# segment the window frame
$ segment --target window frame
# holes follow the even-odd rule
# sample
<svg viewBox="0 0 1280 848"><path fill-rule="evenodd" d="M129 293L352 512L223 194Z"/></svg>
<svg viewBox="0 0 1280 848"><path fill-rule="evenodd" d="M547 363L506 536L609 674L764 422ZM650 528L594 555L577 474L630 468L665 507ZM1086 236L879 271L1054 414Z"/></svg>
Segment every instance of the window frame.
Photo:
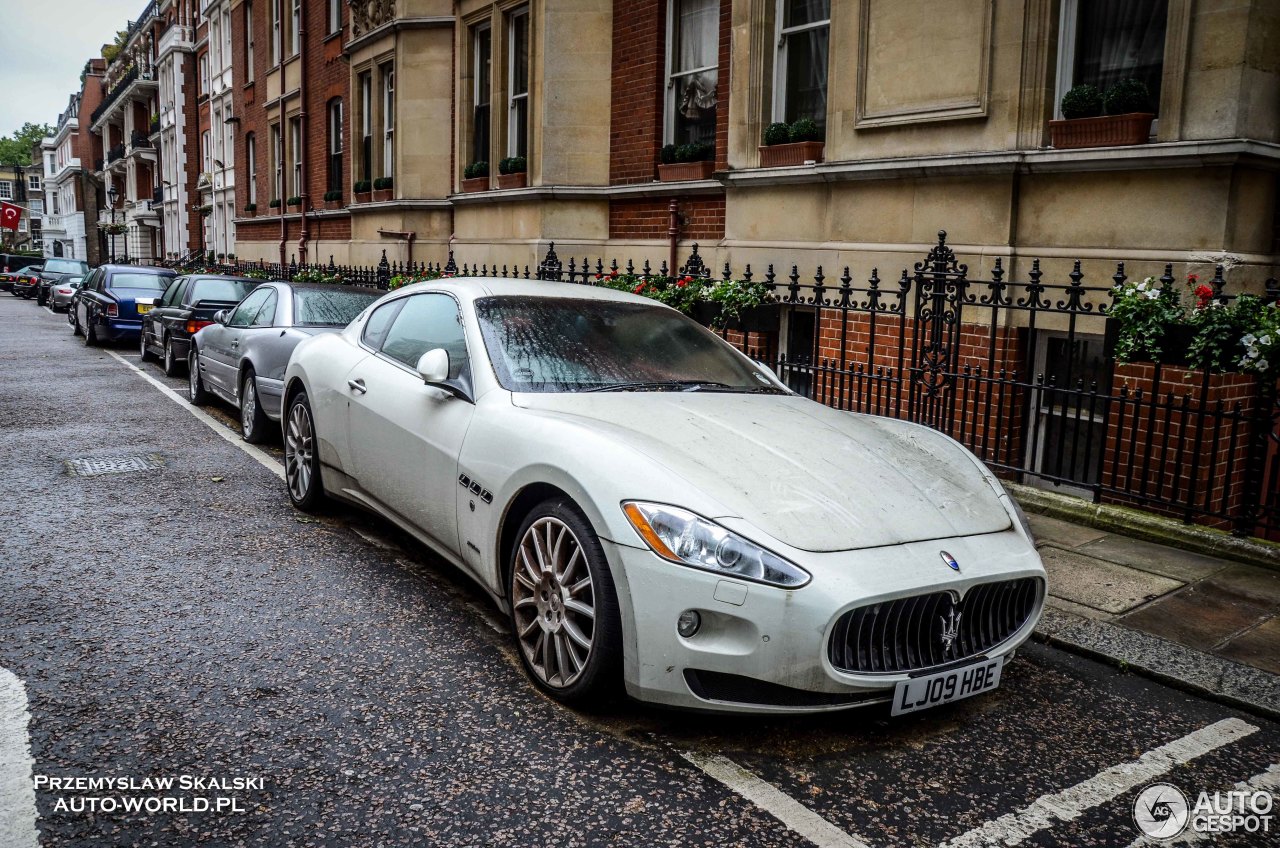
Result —
<svg viewBox="0 0 1280 848"><path fill-rule="evenodd" d="M787 50L790 37L824 27L828 35L828 66L824 69L829 87L830 80L831 7L828 7L828 17L821 21L790 27L785 27L785 11L788 0L777 0L775 11L775 38L773 98L771 113L773 122L786 122L787 80ZM821 124L825 130L826 123L825 115Z"/></svg>
<svg viewBox="0 0 1280 848"><path fill-rule="evenodd" d="M245 137L246 164L248 185L247 190L247 203L252 203L256 205L257 194L256 189L257 165L256 146L256 133L251 131Z"/></svg>
<svg viewBox="0 0 1280 848"><path fill-rule="evenodd" d="M1059 10L1057 60L1053 107L1055 120L1063 119L1061 108L1062 99L1075 83L1075 67L1077 59L1077 48L1076 43L1079 18L1079 0L1061 0ZM1160 102L1152 102L1156 116L1152 123L1151 137L1157 136L1160 122ZM1166 56L1169 50L1170 30L1166 22L1165 41ZM1162 58L1161 75L1168 73ZM1163 99L1163 85L1160 99Z"/></svg>
<svg viewBox="0 0 1280 848"><path fill-rule="evenodd" d="M394 61L379 65L381 80L381 96L382 150L382 176L394 178L395 171L394 154L395 106L395 72Z"/></svg>
<svg viewBox="0 0 1280 848"><path fill-rule="evenodd" d="M283 0L269 0L270 6L270 24L271 36L270 55L272 67L278 66L282 61L283 47L282 17L283 11Z"/></svg>
<svg viewBox="0 0 1280 848"><path fill-rule="evenodd" d="M13 188L13 182L8 180L0 180L0 200L12 201L14 197Z"/></svg>
<svg viewBox="0 0 1280 848"><path fill-rule="evenodd" d="M486 20L471 26L472 91L471 140L472 157L470 162L489 161L491 157L492 143L492 85L493 29L490 21ZM482 109L486 111L484 145L480 146L477 131L479 124L478 117ZM482 54L480 48L482 35L487 36L486 55L487 68L482 69Z"/></svg>
<svg viewBox="0 0 1280 848"><path fill-rule="evenodd" d="M300 35L301 29L301 10L302 0L292 0L291 6L290 27L289 39L292 51L289 58L299 56L301 47Z"/></svg>
<svg viewBox="0 0 1280 848"><path fill-rule="evenodd" d="M273 179L273 195L269 200L278 200L283 204L284 175L283 170L283 134L280 122L271 124L271 148ZM281 212L276 214L283 214L283 208Z"/></svg>
<svg viewBox="0 0 1280 848"><path fill-rule="evenodd" d="M682 77L713 70L717 71L717 100L719 100L719 16L716 17L716 25L713 29L713 55L716 59L715 64L702 67L674 72L675 58L675 38L677 33L676 4L681 0L666 0L666 20L664 86L663 144L675 143L675 122L676 100L678 88L675 81L678 76ZM719 128L717 115L717 133Z"/></svg>
<svg viewBox="0 0 1280 848"><path fill-rule="evenodd" d="M253 82L255 78L255 44L253 26L253 0L245 0L243 17L245 36L245 51L246 57L245 66L246 82Z"/></svg>
<svg viewBox="0 0 1280 848"><path fill-rule="evenodd" d="M326 35L332 35L342 31L341 0L327 0L326 7Z"/></svg>
<svg viewBox="0 0 1280 848"><path fill-rule="evenodd" d="M373 177L372 137L373 121L372 90L373 73L371 69L365 69L358 74L357 79L360 103L360 181L371 181Z"/></svg>
<svg viewBox="0 0 1280 848"><path fill-rule="evenodd" d="M530 7L526 5L515 9L508 14L507 27L507 84L506 89L508 102L506 151L508 157L528 156L529 138L530 92L532 58L532 20ZM516 75L516 41L515 34L517 21L521 18L525 18L525 87L522 93L515 93ZM525 113L524 139L517 138L516 127L517 101L523 101ZM519 150L521 140L525 151Z"/></svg>
<svg viewBox="0 0 1280 848"><path fill-rule="evenodd" d="M302 124L300 115L294 115L289 118L289 170L291 177L289 196L303 196L303 181L301 155L302 142L301 137Z"/></svg>
<svg viewBox="0 0 1280 848"><path fill-rule="evenodd" d="M339 96L330 99L327 105L327 125L328 129L327 158L328 171L327 190L342 192L342 156L344 152L343 125L343 99Z"/></svg>

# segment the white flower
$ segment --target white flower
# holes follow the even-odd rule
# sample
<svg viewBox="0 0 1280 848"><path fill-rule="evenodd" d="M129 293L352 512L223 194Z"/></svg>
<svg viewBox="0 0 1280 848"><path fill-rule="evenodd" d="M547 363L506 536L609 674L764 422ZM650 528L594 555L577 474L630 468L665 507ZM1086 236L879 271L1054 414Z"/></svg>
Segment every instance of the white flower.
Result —
<svg viewBox="0 0 1280 848"><path fill-rule="evenodd" d="M1147 287L1147 282L1148 281L1144 280L1136 284L1136 289L1139 291L1145 291Z"/></svg>
<svg viewBox="0 0 1280 848"><path fill-rule="evenodd" d="M1264 334L1258 338L1258 343L1264 346L1267 346L1271 344L1271 338L1268 334Z"/></svg>
<svg viewBox="0 0 1280 848"><path fill-rule="evenodd" d="M1251 333L1247 333L1240 339L1241 343L1247 346L1251 346L1257 341L1257 337Z"/></svg>
<svg viewBox="0 0 1280 848"><path fill-rule="evenodd" d="M1159 298L1160 292L1154 289L1146 292L1145 297L1150 300L1154 300Z"/></svg>
<svg viewBox="0 0 1280 848"><path fill-rule="evenodd" d="M1257 362L1255 366L1257 370L1261 371L1265 371L1268 367L1268 362L1264 359L1262 359Z"/></svg>

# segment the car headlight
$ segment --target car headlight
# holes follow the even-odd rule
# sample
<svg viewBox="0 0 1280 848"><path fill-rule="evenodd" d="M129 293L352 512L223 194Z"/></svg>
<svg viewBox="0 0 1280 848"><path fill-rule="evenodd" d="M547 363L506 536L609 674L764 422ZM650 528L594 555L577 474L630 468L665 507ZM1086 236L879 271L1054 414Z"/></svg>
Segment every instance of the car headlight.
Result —
<svg viewBox="0 0 1280 848"><path fill-rule="evenodd" d="M718 574L759 582L783 588L794 589L807 584L812 577L806 571L748 540L708 520L682 508L643 502L624 502L622 508L633 527L655 553L667 560Z"/></svg>

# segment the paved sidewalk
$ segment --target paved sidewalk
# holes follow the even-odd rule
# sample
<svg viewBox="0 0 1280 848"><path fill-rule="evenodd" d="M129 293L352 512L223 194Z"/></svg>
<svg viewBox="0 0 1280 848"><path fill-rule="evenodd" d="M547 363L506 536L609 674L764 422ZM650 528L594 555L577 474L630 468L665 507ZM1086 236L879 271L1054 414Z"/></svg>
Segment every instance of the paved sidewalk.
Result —
<svg viewBox="0 0 1280 848"><path fill-rule="evenodd" d="M1050 603L1037 634L1040 638L1113 661L1275 717L1280 717L1280 572L1143 541L1041 515L1028 516L1049 577Z"/></svg>

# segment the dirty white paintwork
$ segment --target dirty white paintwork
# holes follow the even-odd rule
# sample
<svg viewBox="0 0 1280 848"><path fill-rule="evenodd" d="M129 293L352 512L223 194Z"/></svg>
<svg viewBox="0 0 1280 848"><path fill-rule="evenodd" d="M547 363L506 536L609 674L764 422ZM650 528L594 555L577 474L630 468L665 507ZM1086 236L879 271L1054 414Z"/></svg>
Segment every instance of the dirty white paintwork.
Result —
<svg viewBox="0 0 1280 848"><path fill-rule="evenodd" d="M30 717L24 685L14 674L6 669L0 667L0 845L16 848L34 848L39 844L36 826L37 812L33 780L33 762L30 750L28 727Z"/></svg>

